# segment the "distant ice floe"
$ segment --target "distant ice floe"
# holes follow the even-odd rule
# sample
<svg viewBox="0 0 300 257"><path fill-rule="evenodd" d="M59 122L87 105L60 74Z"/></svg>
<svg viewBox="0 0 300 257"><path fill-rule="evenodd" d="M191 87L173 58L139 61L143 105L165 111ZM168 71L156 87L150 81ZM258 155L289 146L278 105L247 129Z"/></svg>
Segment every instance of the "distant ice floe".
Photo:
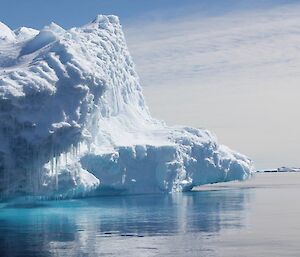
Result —
<svg viewBox="0 0 300 257"><path fill-rule="evenodd" d="M300 168L292 167L288 167L282 166L284 167L280 167L276 169L266 169L260 170L257 172L300 172Z"/></svg>

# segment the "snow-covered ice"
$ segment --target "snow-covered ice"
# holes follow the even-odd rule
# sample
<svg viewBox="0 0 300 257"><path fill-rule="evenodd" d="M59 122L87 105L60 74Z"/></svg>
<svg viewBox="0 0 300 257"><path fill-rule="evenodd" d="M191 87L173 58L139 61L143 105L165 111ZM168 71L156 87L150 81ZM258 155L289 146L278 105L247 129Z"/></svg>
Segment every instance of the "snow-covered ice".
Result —
<svg viewBox="0 0 300 257"><path fill-rule="evenodd" d="M0 188L2 197L24 194L69 197L96 194L172 192L190 190L195 186L210 183L247 179L253 170L251 161L247 157L218 144L216 138L208 130L185 127L169 127L163 122L152 118L146 105L132 59L128 51L120 23L118 17L98 15L94 21L81 27L65 30L53 22L40 31L23 27L13 31L0 22Z"/></svg>
<svg viewBox="0 0 300 257"><path fill-rule="evenodd" d="M280 172L300 172L300 168L292 167L286 167L285 166L278 168L277 171Z"/></svg>

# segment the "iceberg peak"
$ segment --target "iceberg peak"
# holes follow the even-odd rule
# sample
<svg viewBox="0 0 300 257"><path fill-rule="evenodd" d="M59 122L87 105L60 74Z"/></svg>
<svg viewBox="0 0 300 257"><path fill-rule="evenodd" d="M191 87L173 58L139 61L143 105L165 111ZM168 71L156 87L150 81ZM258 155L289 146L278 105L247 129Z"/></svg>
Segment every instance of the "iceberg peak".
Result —
<svg viewBox="0 0 300 257"><path fill-rule="evenodd" d="M97 24L103 24L107 23L116 24L120 24L119 18L117 16L113 15L104 15L98 14L100 15L97 15L95 19L92 22L92 23Z"/></svg>
<svg viewBox="0 0 300 257"><path fill-rule="evenodd" d="M115 27L121 27L120 22L118 17L113 15L97 15L95 19L84 27L89 27L97 29L104 29L109 31L113 31Z"/></svg>
<svg viewBox="0 0 300 257"><path fill-rule="evenodd" d="M66 31L63 28L54 22L51 22L51 23L43 28L42 31L51 31L58 34L64 33Z"/></svg>
<svg viewBox="0 0 300 257"><path fill-rule="evenodd" d="M15 39L15 35L13 31L5 24L1 22L0 23L0 40L7 41L14 41Z"/></svg>
<svg viewBox="0 0 300 257"><path fill-rule="evenodd" d="M38 30L31 28L25 27L21 27L15 30L14 31L14 32L16 36L18 41L21 41L28 40L36 36L39 32Z"/></svg>

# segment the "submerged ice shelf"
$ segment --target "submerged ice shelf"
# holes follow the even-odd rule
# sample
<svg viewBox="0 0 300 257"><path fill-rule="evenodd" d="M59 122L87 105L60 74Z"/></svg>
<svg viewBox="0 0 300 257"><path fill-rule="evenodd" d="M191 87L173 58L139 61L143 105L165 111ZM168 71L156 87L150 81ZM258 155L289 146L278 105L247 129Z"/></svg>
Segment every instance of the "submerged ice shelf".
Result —
<svg viewBox="0 0 300 257"><path fill-rule="evenodd" d="M98 15L94 21L81 27L65 30L53 22L40 31L23 27L13 31L0 22L0 187L1 197L20 195L60 195L64 197L83 196L92 194L137 193L169 192L190 190L195 186L208 183L247 179L253 170L251 161L247 157L218 144L216 138L207 130L184 127L169 127L162 122L152 118L146 105L132 59L128 51L118 17Z"/></svg>

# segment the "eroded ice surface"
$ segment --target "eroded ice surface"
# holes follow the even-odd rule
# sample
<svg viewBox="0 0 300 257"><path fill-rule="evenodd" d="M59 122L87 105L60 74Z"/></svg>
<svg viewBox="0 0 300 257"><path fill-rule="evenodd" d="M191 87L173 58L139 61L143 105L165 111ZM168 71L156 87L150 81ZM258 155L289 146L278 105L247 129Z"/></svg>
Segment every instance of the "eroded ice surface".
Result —
<svg viewBox="0 0 300 257"><path fill-rule="evenodd" d="M146 105L132 59L128 51L118 17L98 15L94 21L81 27L65 30L53 22L39 31L23 27L12 32L5 24L0 24L0 182L2 196L24 194L73 196L106 193L141 193L168 192L189 190L198 185L223 181L247 179L252 170L251 161L246 157L218 144L216 139L208 130L185 127L169 127L162 122L152 118Z"/></svg>

